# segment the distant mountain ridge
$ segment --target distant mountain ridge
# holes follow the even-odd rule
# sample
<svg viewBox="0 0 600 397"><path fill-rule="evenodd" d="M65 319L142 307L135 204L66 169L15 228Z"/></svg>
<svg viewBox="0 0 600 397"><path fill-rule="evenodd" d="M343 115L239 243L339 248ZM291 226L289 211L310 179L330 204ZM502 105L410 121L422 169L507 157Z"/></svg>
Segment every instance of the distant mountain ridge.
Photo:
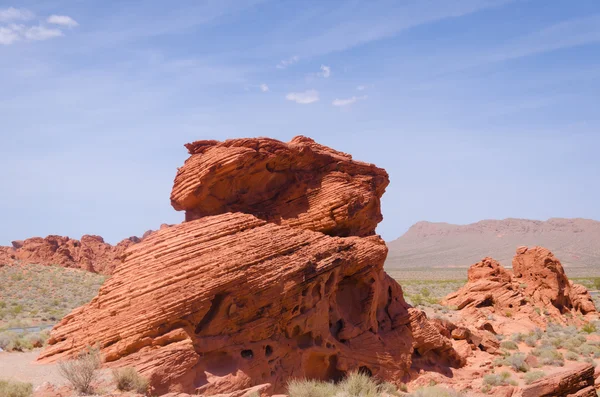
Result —
<svg viewBox="0 0 600 397"><path fill-rule="evenodd" d="M445 223L419 222L415 224L401 237L388 243L389 253L385 266L388 270L407 268L436 267L467 267L487 256L490 256L509 267L517 247L522 245L531 246L538 245L550 249L566 267L586 267L591 266L600 267L600 221L578 218L571 219L561 218L552 218L545 221L509 218L502 220L486 220L466 225L457 225Z"/></svg>

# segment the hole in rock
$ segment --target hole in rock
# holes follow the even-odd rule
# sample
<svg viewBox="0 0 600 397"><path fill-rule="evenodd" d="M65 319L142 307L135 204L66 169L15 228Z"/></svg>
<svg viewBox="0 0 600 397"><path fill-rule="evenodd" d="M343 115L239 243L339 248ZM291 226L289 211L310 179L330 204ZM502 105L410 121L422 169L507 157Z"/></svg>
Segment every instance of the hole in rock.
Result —
<svg viewBox="0 0 600 397"><path fill-rule="evenodd" d="M509 308L513 308L513 304L509 304Z"/></svg>
<svg viewBox="0 0 600 397"><path fill-rule="evenodd" d="M253 351L249 349L246 349L241 351L241 357L245 358L246 359L252 359L253 357Z"/></svg>
<svg viewBox="0 0 600 397"><path fill-rule="evenodd" d="M475 307L479 308L486 307L490 307L494 305L494 301L492 297L488 296L480 303Z"/></svg>
<svg viewBox="0 0 600 397"><path fill-rule="evenodd" d="M301 330L299 326L297 325L293 328L292 333L292 337L295 337L299 335Z"/></svg>
<svg viewBox="0 0 600 397"><path fill-rule="evenodd" d="M265 355L266 357L270 357L271 356L273 352L273 348L269 345L268 344L265 348Z"/></svg>
<svg viewBox="0 0 600 397"><path fill-rule="evenodd" d="M354 325L358 325L362 322L364 317L370 312L371 297L371 287L363 279L352 277L346 277L339 283L336 295L336 301L339 311L344 319Z"/></svg>
<svg viewBox="0 0 600 397"><path fill-rule="evenodd" d="M195 332L197 334L207 327L217 314L221 305L226 297L226 294L216 294L212 301L209 309L202 319L196 327Z"/></svg>
<svg viewBox="0 0 600 397"><path fill-rule="evenodd" d="M313 344L312 334L310 332L300 335L297 339L298 348L305 349L312 346Z"/></svg>
<svg viewBox="0 0 600 397"><path fill-rule="evenodd" d="M335 275L332 271L329 276L325 284L325 291L324 291L326 295L330 293L333 285L335 281Z"/></svg>
<svg viewBox="0 0 600 397"><path fill-rule="evenodd" d="M319 300L321 299L320 284L315 284L317 285L313 286L312 293L311 292L313 299Z"/></svg>
<svg viewBox="0 0 600 397"><path fill-rule="evenodd" d="M331 326L330 327L330 331L333 337L337 339L339 334L342 329L344 325L344 321L341 319L339 319L336 323Z"/></svg>
<svg viewBox="0 0 600 397"><path fill-rule="evenodd" d="M307 379L340 382L345 376L345 372L338 369L337 366L337 356L335 355L328 356L322 354L312 353L305 362L305 375Z"/></svg>
<svg viewBox="0 0 600 397"><path fill-rule="evenodd" d="M373 375L371 370L367 367L365 366L361 366L358 371L361 375L362 374L366 375L370 377Z"/></svg>

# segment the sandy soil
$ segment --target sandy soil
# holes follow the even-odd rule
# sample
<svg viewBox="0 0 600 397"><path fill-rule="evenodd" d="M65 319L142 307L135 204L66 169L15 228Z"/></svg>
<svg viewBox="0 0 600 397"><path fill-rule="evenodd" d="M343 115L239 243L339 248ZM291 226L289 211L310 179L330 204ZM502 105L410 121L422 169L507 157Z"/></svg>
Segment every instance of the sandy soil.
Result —
<svg viewBox="0 0 600 397"><path fill-rule="evenodd" d="M30 352L21 353L19 352L0 352L0 379L13 380L32 383L35 388L47 382L57 386L67 385L67 381L60 375L58 364L39 364L35 361L41 350L37 349ZM101 370L100 378L106 379L110 377L110 370Z"/></svg>

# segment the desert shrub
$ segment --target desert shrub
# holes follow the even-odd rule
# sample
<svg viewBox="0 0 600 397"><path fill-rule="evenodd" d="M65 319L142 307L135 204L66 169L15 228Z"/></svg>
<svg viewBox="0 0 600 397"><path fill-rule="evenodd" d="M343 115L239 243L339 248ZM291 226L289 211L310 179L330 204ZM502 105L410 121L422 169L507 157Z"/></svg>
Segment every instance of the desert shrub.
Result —
<svg viewBox="0 0 600 397"><path fill-rule="evenodd" d="M101 364L101 358L98 349L90 349L82 353L75 360L64 361L59 363L59 371L64 378L69 381L75 390L81 394L93 394L92 383L96 378L96 370L100 368Z"/></svg>
<svg viewBox="0 0 600 397"><path fill-rule="evenodd" d="M147 392L148 386L148 380L144 378L133 368L129 367L113 369L112 373L115 384L118 390L125 391L136 391L137 393L144 394Z"/></svg>
<svg viewBox="0 0 600 397"><path fill-rule="evenodd" d="M518 350L518 345L513 341L507 340L500 342L500 347L504 349L511 350Z"/></svg>
<svg viewBox="0 0 600 397"><path fill-rule="evenodd" d="M534 336L527 336L524 340L525 344L530 347L536 347L538 339Z"/></svg>
<svg viewBox="0 0 600 397"><path fill-rule="evenodd" d="M519 353L510 356L504 359L507 366L509 366L518 372L528 372L530 368L529 367L525 360L525 354Z"/></svg>
<svg viewBox="0 0 600 397"><path fill-rule="evenodd" d="M597 331L597 328L595 324L590 322L588 322L583 326L581 330L586 333L589 334L593 333Z"/></svg>
<svg viewBox="0 0 600 397"><path fill-rule="evenodd" d="M463 394L453 390L444 388L439 386L433 386L421 388L417 390L413 393L409 394L409 397L462 397Z"/></svg>
<svg viewBox="0 0 600 397"><path fill-rule="evenodd" d="M577 337L579 336L569 338L569 339L565 340L563 344L562 344L564 348L573 352L578 352L579 347L586 341L586 338L582 336L584 335L578 335L582 337L582 338Z"/></svg>
<svg viewBox="0 0 600 397"><path fill-rule="evenodd" d="M534 356L538 357L542 365L564 366L564 359L561 353L551 346L541 346L532 350L531 352Z"/></svg>
<svg viewBox="0 0 600 397"><path fill-rule="evenodd" d="M579 361L579 356L577 353L570 351L568 351L565 355L566 360L573 361Z"/></svg>
<svg viewBox="0 0 600 397"><path fill-rule="evenodd" d="M25 383L16 381L4 380L0 380L0 396L5 397L27 397L31 396L33 391L33 387L31 383Z"/></svg>
<svg viewBox="0 0 600 397"><path fill-rule="evenodd" d="M370 376L362 372L354 372L350 374L338 384L338 389L340 393L347 396L374 397L379 396L380 392L379 387Z"/></svg>
<svg viewBox="0 0 600 397"><path fill-rule="evenodd" d="M539 379L540 379L547 375L542 371L531 371L533 372L526 373L523 377L525 384L528 385L534 382Z"/></svg>
<svg viewBox="0 0 600 397"><path fill-rule="evenodd" d="M18 333L8 331L0 333L0 348L5 351L28 351L34 348L41 347L43 346L48 338L48 332L44 331L36 333Z"/></svg>
<svg viewBox="0 0 600 397"><path fill-rule="evenodd" d="M511 375L508 371L504 371L499 374L490 374L484 375L483 381L484 385L494 386L509 385L507 384L515 385L516 383L512 378L511 380Z"/></svg>
<svg viewBox="0 0 600 397"><path fill-rule="evenodd" d="M516 333L512 335L510 339L514 342L518 343L523 341L525 337L525 335L521 333Z"/></svg>

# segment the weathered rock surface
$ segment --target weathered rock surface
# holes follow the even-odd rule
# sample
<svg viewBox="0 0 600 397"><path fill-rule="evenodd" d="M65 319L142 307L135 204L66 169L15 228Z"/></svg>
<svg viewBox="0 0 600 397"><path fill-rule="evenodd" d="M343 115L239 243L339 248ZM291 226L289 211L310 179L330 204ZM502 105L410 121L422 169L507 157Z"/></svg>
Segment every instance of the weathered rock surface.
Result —
<svg viewBox="0 0 600 397"><path fill-rule="evenodd" d="M186 221L227 212L244 212L276 224L299 227L337 236L365 236L374 234L376 226L382 219L380 208L380 198L389 182L387 172L373 165L352 160L351 156L318 144L308 138L299 136L286 143L271 139L235 139L222 142L212 141L199 141L186 145L191 156L178 171L171 196L171 203L176 210L186 210Z"/></svg>
<svg viewBox="0 0 600 397"><path fill-rule="evenodd" d="M27 239L23 241L12 241L12 247L0 247L0 265L22 262L46 265L55 265L72 268L78 268L93 272L105 274L111 274L116 266L121 260L126 249L142 240L136 237L131 237L123 240L114 246L105 243L102 237L93 235L85 235L79 240L61 236L51 235L45 238L37 237Z"/></svg>
<svg viewBox="0 0 600 397"><path fill-rule="evenodd" d="M394 383L406 380L423 368L444 371L465 361L424 314L405 303L401 287L382 270L387 251L384 241L373 232L381 218L379 201L388 183L386 172L372 165L356 162L348 156L317 144L308 138L297 137L287 144L269 139L241 139L222 142L203 141L188 145L191 156L177 174L172 196L174 208L186 210L187 222L154 233L129 248L124 259L93 301L69 314L52 331L47 349L39 357L44 363L73 356L87 346L98 344L109 366L133 366L150 379L156 393L172 392L210 395L235 392L269 383L269 393L282 391L290 376L334 380L353 370L362 370Z"/></svg>
<svg viewBox="0 0 600 397"><path fill-rule="evenodd" d="M458 291L447 296L443 304L454 306L461 310L470 323L481 322L491 315L510 318L510 325L518 323L526 329L531 329L535 326L543 326L549 320L565 323L566 319L563 315L567 313L583 315L596 314L596 310L590 294L584 286L575 284L569 281L558 259L547 249L540 247L529 248L520 246L513 261L513 272L506 269L492 258L485 258L471 267L468 272L468 283ZM507 322L497 321L496 326L501 328Z"/></svg>
<svg viewBox="0 0 600 397"><path fill-rule="evenodd" d="M594 385L594 368L591 364L583 363L568 371L563 371L543 378L524 388L520 397L596 397L596 391Z"/></svg>

